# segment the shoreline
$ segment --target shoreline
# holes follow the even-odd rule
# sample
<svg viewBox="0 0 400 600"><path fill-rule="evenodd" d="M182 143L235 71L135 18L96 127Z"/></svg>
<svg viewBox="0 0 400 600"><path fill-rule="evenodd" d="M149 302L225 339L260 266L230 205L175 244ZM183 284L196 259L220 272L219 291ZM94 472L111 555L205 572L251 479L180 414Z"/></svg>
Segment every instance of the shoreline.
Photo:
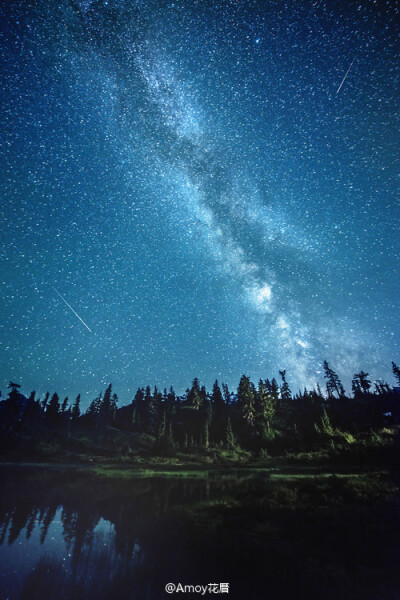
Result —
<svg viewBox="0 0 400 600"><path fill-rule="evenodd" d="M292 478L349 476L381 474L389 474L389 469L375 466L345 465L310 465L302 464L292 465L288 464L274 465L227 465L223 464L205 465L182 464L178 465L155 465L150 463L146 465L132 465L113 463L29 462L6 461L0 463L0 471L12 469L19 470L37 470L42 469L52 471L68 471L77 473L86 472L99 477L116 478L174 477L202 477L219 473L224 476L237 474L266 475L270 478Z"/></svg>

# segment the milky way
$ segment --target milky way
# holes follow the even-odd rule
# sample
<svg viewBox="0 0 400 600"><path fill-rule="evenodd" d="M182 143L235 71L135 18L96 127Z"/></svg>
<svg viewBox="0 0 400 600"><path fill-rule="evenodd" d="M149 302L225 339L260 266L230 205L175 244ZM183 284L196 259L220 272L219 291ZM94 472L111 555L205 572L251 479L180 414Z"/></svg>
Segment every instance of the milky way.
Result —
<svg viewBox="0 0 400 600"><path fill-rule="evenodd" d="M347 384L360 368L390 381L390 360L399 360L398 315L398 264L400 252L398 188L399 67L398 12L395 2L258 2L250 1L166 2L70 0L49 6L48 2L10 2L0 37L2 63L1 276L1 390L11 378L22 384L24 391L82 393L87 401L110 381L123 402L128 402L138 385L174 385L179 393L197 376L209 387L217 377L234 388L243 372L256 379L276 376L285 367L292 389L322 381L321 364L326 358Z"/></svg>

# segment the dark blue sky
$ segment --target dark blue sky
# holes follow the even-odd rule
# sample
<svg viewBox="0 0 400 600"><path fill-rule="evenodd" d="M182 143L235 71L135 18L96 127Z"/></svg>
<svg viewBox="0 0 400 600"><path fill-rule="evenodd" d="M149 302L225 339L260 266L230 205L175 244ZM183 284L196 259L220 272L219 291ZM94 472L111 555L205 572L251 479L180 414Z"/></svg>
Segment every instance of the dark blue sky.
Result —
<svg viewBox="0 0 400 600"><path fill-rule="evenodd" d="M111 381L122 402L129 402L139 385L173 386L181 393L196 375L209 388L216 377L235 388L243 372L255 379L277 376L284 367L292 389L322 381L321 364L326 358L348 386L352 375L361 369L391 382L390 360L399 361L399 105L399 12L394 1L308 1L303 2L207 1L74 0L58 2L7 2L1 24L1 255L0 390L12 379L22 384L24 393L53 391L90 400Z"/></svg>

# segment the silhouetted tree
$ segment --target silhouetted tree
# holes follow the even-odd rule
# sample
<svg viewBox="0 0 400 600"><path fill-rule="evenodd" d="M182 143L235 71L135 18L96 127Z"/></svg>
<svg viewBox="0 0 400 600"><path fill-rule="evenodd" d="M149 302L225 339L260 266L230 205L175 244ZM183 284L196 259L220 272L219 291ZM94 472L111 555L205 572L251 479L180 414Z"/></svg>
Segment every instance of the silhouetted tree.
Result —
<svg viewBox="0 0 400 600"><path fill-rule="evenodd" d="M93 426L97 427L99 423L99 416L102 403L102 391L90 404L86 412L85 417L89 418L89 423Z"/></svg>
<svg viewBox="0 0 400 600"><path fill-rule="evenodd" d="M210 399L206 396L205 387L201 394L202 398L202 403L201 408L203 424L203 444L207 449L209 446L209 433L210 425L212 420L213 412L211 403Z"/></svg>
<svg viewBox="0 0 400 600"><path fill-rule="evenodd" d="M200 386L198 378L195 378L192 383L192 386L189 392L187 399L188 403L192 405L196 410L199 410L202 403L202 400Z"/></svg>
<svg viewBox="0 0 400 600"><path fill-rule="evenodd" d="M365 395L369 393L371 386L371 380L367 379L369 374L362 371L358 372L360 373L355 374L352 383L352 390L355 397Z"/></svg>
<svg viewBox="0 0 400 600"><path fill-rule="evenodd" d="M282 380L282 384L280 389L280 393L281 399L284 402L290 401L292 398L291 390L290 389L286 379L286 370L280 370L279 372L281 376Z"/></svg>
<svg viewBox="0 0 400 600"><path fill-rule="evenodd" d="M144 389L139 387L132 402L132 408L133 406L132 415L132 424L134 428L138 431L142 430L143 425L144 413Z"/></svg>
<svg viewBox="0 0 400 600"><path fill-rule="evenodd" d="M228 448L233 448L235 445L235 440L232 427L231 420L230 416L228 416L226 426L225 437L225 441Z"/></svg>
<svg viewBox="0 0 400 600"><path fill-rule="evenodd" d="M18 390L19 390L21 386L20 385L10 381L7 387L10 391L9 394L9 398L14 398L14 399L19 396L19 394Z"/></svg>
<svg viewBox="0 0 400 600"><path fill-rule="evenodd" d="M19 392L20 385L13 382L10 382L8 386L9 391L8 398L6 402L6 410L4 415L3 413L3 420L4 418L3 427L4 433L7 433L7 435L15 429L19 423L22 417L22 397Z"/></svg>
<svg viewBox="0 0 400 600"><path fill-rule="evenodd" d="M60 404L58 394L54 393L48 405L46 412L46 422L54 426L59 423L60 409Z"/></svg>
<svg viewBox="0 0 400 600"><path fill-rule="evenodd" d="M64 414L66 412L68 404L68 395L64 400L61 406L61 413Z"/></svg>
<svg viewBox="0 0 400 600"><path fill-rule="evenodd" d="M391 391L390 387L387 383L382 381L383 380L378 380L374 382L375 394L380 395L385 395L390 393Z"/></svg>
<svg viewBox="0 0 400 600"><path fill-rule="evenodd" d="M238 402L238 406L241 412L242 417L244 421L248 426L253 427L255 420L255 390L254 385L248 377L242 374L239 384L237 392Z"/></svg>
<svg viewBox="0 0 400 600"><path fill-rule="evenodd" d="M272 387L261 379L259 381L256 397L256 422L263 436L264 428L269 433L271 426L271 422L275 414L276 408L276 400L268 388Z"/></svg>
<svg viewBox="0 0 400 600"><path fill-rule="evenodd" d="M71 414L71 418L73 422L77 422L80 416L80 400L81 396L82 395L78 394L72 407Z"/></svg>
<svg viewBox="0 0 400 600"><path fill-rule="evenodd" d="M392 370L395 377L399 386L400 386L400 369L392 360Z"/></svg>
<svg viewBox="0 0 400 600"><path fill-rule="evenodd" d="M212 436L215 441L219 441L223 440L224 436L224 432L226 421L226 415L225 415L227 408L223 398L222 393L217 380L216 380L214 384L212 393L211 398L211 402L213 415Z"/></svg>
<svg viewBox="0 0 400 600"><path fill-rule="evenodd" d="M327 361L325 360L323 364L324 372L324 377L326 380L327 393L329 398L333 398L336 392L338 398L344 397L345 393L344 388L338 376L329 366Z"/></svg>
<svg viewBox="0 0 400 600"><path fill-rule="evenodd" d="M228 390L228 385L224 383L222 383L222 390L224 401L227 406L229 406L231 398L230 397L229 388Z"/></svg>
<svg viewBox="0 0 400 600"><path fill-rule="evenodd" d="M41 403L41 409L43 413L45 413L47 408L48 400L50 396L49 392L46 392L45 396Z"/></svg>

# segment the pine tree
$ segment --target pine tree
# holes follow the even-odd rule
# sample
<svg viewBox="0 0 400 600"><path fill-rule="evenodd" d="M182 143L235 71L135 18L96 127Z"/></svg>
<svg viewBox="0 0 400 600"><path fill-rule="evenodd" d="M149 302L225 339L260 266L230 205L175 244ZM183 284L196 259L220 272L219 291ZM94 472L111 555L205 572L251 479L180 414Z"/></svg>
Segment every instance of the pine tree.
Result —
<svg viewBox="0 0 400 600"><path fill-rule="evenodd" d="M380 395L384 395L390 393L390 386L385 382L381 380L378 380L374 382L375 392L375 394Z"/></svg>
<svg viewBox="0 0 400 600"><path fill-rule="evenodd" d="M329 417L326 411L326 409L324 409L320 420L320 425L319 427L316 423L315 425L315 429L318 434L322 434L322 435L330 437L334 435L335 431L332 425Z"/></svg>
<svg viewBox="0 0 400 600"><path fill-rule="evenodd" d="M132 414L132 425L140 432L143 426L144 410L144 389L139 387L132 402L133 409Z"/></svg>
<svg viewBox="0 0 400 600"><path fill-rule="evenodd" d="M114 420L115 420L116 413L117 409L118 397L116 393L115 392L112 396L111 403L111 419Z"/></svg>
<svg viewBox="0 0 400 600"><path fill-rule="evenodd" d="M392 360L392 370L395 377L399 386L400 386L400 369Z"/></svg>
<svg viewBox="0 0 400 600"><path fill-rule="evenodd" d="M20 395L19 390L21 386L11 381L8 386L9 391L7 403L7 409L6 418L9 426L13 429L21 419L21 414L22 404Z"/></svg>
<svg viewBox="0 0 400 600"><path fill-rule="evenodd" d="M243 419L247 425L253 427L255 420L255 390L254 385L246 375L242 375L239 384L237 392L238 400L238 405L240 409Z"/></svg>
<svg viewBox="0 0 400 600"><path fill-rule="evenodd" d="M222 384L222 390L224 401L227 406L229 406L231 400L229 391L228 386L227 384L223 383Z"/></svg>
<svg viewBox="0 0 400 600"><path fill-rule="evenodd" d="M196 410L199 410L201 406L202 402L202 398L200 386L198 378L195 378L192 383L192 386L189 392L187 397L188 403L192 405Z"/></svg>
<svg viewBox="0 0 400 600"><path fill-rule="evenodd" d="M235 445L235 440L232 428L230 416L228 416L226 427L225 438L226 444L228 448L233 448Z"/></svg>
<svg viewBox="0 0 400 600"><path fill-rule="evenodd" d="M193 406L196 410L199 410L201 405L201 400L200 393L198 390L194 390L192 395L191 396L191 402Z"/></svg>
<svg viewBox="0 0 400 600"><path fill-rule="evenodd" d="M114 408L113 404L112 395L112 384L110 383L105 392L101 403L99 406L99 420L102 426L108 425L111 420L113 413Z"/></svg>
<svg viewBox="0 0 400 600"><path fill-rule="evenodd" d="M154 399L151 390L150 386L146 386L144 394L143 403L143 408L141 412L141 419L140 430L148 433L155 434L155 422Z"/></svg>
<svg viewBox="0 0 400 600"><path fill-rule="evenodd" d="M271 387L271 383L263 382L261 378L259 381L256 398L257 398L256 407L256 421L261 429L267 428L266 429L269 433L271 426L271 422L275 414L276 408L276 400L270 391Z"/></svg>
<svg viewBox="0 0 400 600"><path fill-rule="evenodd" d="M225 415L227 408L225 404L217 379L214 384L212 393L211 398L211 402L213 414L213 422L212 433L215 441L223 440L224 434L224 428L226 420Z"/></svg>
<svg viewBox="0 0 400 600"><path fill-rule="evenodd" d="M10 391L9 394L9 398L11 399L15 399L19 397L19 393L18 390L19 390L21 386L20 385L10 381L7 387Z"/></svg>
<svg viewBox="0 0 400 600"><path fill-rule="evenodd" d="M47 409L48 400L50 395L49 392L46 392L45 396L41 403L41 409L43 413L45 413Z"/></svg>
<svg viewBox="0 0 400 600"><path fill-rule="evenodd" d="M166 432L166 426L167 422L166 415L166 409L164 405L161 410L160 418L158 428L157 434L157 438L159 445L164 440Z"/></svg>
<svg viewBox="0 0 400 600"><path fill-rule="evenodd" d="M46 412L46 419L50 424L55 425L58 423L60 412L60 404L58 394L54 393L48 405Z"/></svg>
<svg viewBox="0 0 400 600"><path fill-rule="evenodd" d="M286 370L280 370L279 372L281 376L282 380L282 384L280 390L281 400L284 402L290 401L292 398L292 394L286 379Z"/></svg>
<svg viewBox="0 0 400 600"><path fill-rule="evenodd" d="M78 394L73 405L71 413L71 418L73 422L77 422L80 416L80 400L81 396L82 395Z"/></svg>
<svg viewBox="0 0 400 600"><path fill-rule="evenodd" d="M66 412L68 403L68 395L64 400L61 406L61 413L64 414Z"/></svg>
<svg viewBox="0 0 400 600"><path fill-rule="evenodd" d="M166 403L167 401L168 411L171 415L175 410L176 396L175 392L172 386L170 386L169 392L168 392L166 401Z"/></svg>
<svg viewBox="0 0 400 600"><path fill-rule="evenodd" d="M209 448L209 431L210 425L212 421L213 412L211 403L210 399L206 397L202 399L202 406L201 406L203 425L203 441L205 448ZM204 396L205 392L205 387L202 395Z"/></svg>
<svg viewBox="0 0 400 600"><path fill-rule="evenodd" d="M324 376L327 381L326 384L328 396L329 398L333 398L336 392L338 398L344 397L345 393L343 386L339 378L335 372L330 368L326 359L323 364L324 372L325 372Z"/></svg>
<svg viewBox="0 0 400 600"><path fill-rule="evenodd" d="M86 412L86 413L97 426L98 423L98 418L102 404L102 392L100 392L100 393L90 404Z"/></svg>
<svg viewBox="0 0 400 600"><path fill-rule="evenodd" d="M355 397L360 396L366 395L369 393L371 386L372 381L367 378L369 374L362 371L358 372L360 373L355 374L352 383L352 390Z"/></svg>

